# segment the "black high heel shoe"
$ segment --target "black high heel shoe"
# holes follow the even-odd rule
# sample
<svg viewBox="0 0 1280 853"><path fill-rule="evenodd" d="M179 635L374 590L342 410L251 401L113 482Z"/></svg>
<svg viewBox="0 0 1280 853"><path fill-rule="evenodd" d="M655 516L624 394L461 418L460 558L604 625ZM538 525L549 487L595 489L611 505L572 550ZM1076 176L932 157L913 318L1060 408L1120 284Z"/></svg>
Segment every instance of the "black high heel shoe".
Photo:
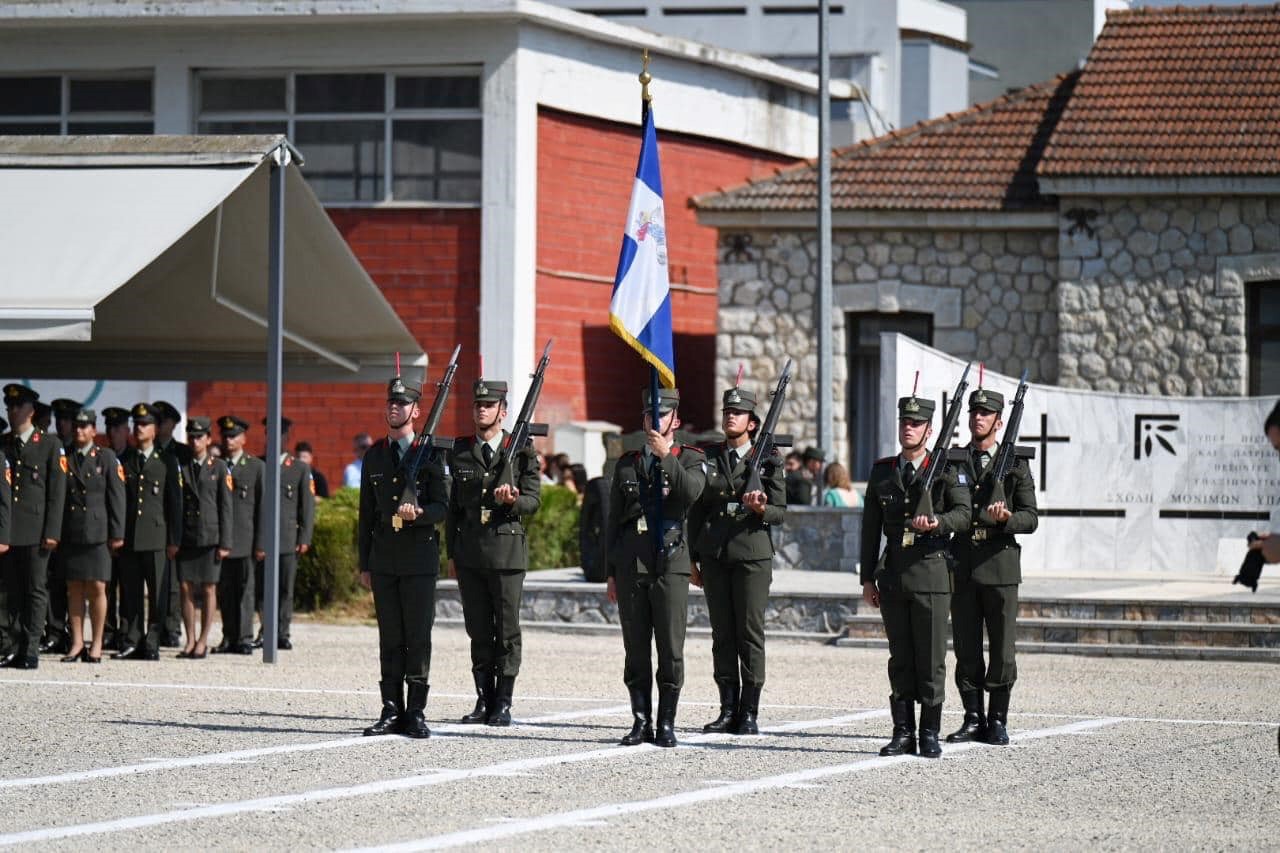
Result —
<svg viewBox="0 0 1280 853"><path fill-rule="evenodd" d="M82 652L80 658L82 662L92 664L100 664L102 661L102 656L100 655L96 657L90 655L87 647Z"/></svg>
<svg viewBox="0 0 1280 853"><path fill-rule="evenodd" d="M60 658L60 662L65 663L70 663L79 661L85 652L85 651L82 647L82 651L78 653L70 653Z"/></svg>
<svg viewBox="0 0 1280 853"><path fill-rule="evenodd" d="M187 656L192 659L203 659L207 658L209 651L207 647L206 649L198 653L193 652Z"/></svg>

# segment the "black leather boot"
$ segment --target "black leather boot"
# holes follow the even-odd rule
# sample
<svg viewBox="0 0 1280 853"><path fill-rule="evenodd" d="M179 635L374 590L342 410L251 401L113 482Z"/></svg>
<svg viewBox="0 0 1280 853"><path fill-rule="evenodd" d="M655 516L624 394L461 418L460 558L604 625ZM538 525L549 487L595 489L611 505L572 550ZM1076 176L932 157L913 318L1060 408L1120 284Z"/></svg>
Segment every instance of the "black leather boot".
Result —
<svg viewBox="0 0 1280 853"><path fill-rule="evenodd" d="M922 704L920 714L919 746L918 755L925 758L940 758L942 754L942 749L939 742L939 736L941 724L942 702L931 706Z"/></svg>
<svg viewBox="0 0 1280 853"><path fill-rule="evenodd" d="M915 754L917 750L914 704L911 700L890 697L890 706L893 723L893 733L890 741L880 751L881 756L896 756L906 754Z"/></svg>
<svg viewBox="0 0 1280 853"><path fill-rule="evenodd" d="M425 721L424 712L429 690L429 685L419 682L409 682L408 686L406 706L401 725L401 733L410 738L421 739L430 737L430 731Z"/></svg>
<svg viewBox="0 0 1280 853"><path fill-rule="evenodd" d="M1007 732L1007 720L1010 697L1010 690L1006 689L991 691L989 699L989 705L988 724L985 742L992 745L1008 745L1009 739Z"/></svg>
<svg viewBox="0 0 1280 853"><path fill-rule="evenodd" d="M660 747L671 748L677 746L677 741L674 731L674 726L680 690L675 688L665 687L659 687L659 702L655 732L654 743Z"/></svg>
<svg viewBox="0 0 1280 853"><path fill-rule="evenodd" d="M735 718L742 689L737 685L718 684L720 701L719 716L703 726L703 733L720 733L732 731L735 727Z"/></svg>
<svg viewBox="0 0 1280 853"><path fill-rule="evenodd" d="M980 691L961 691L961 698L965 713L963 722L960 728L946 737L946 741L950 743L957 743L973 741L984 742L986 735L986 719L983 709L983 695Z"/></svg>
<svg viewBox="0 0 1280 853"><path fill-rule="evenodd" d="M507 727L511 725L511 709L515 678L514 676L498 676L496 683L495 699L490 713L486 721L486 725L498 727Z"/></svg>
<svg viewBox="0 0 1280 853"><path fill-rule="evenodd" d="M487 721L495 690L493 677L486 672L473 671L473 676L477 697L473 711L460 718L459 722L463 724L482 724Z"/></svg>
<svg viewBox="0 0 1280 853"><path fill-rule="evenodd" d="M363 730L365 736L399 734L399 721L404 711L403 688L403 682L385 682L380 682L380 687L383 703L381 715L378 721Z"/></svg>
<svg viewBox="0 0 1280 853"><path fill-rule="evenodd" d="M759 699L762 688L757 685L743 687L740 701L734 733L740 735L755 735L759 733L757 722Z"/></svg>
<svg viewBox="0 0 1280 853"><path fill-rule="evenodd" d="M630 689L630 698L633 717L633 726L630 732L621 739L620 743L625 746L631 746L654 741L654 730L652 720L652 697L650 689Z"/></svg>

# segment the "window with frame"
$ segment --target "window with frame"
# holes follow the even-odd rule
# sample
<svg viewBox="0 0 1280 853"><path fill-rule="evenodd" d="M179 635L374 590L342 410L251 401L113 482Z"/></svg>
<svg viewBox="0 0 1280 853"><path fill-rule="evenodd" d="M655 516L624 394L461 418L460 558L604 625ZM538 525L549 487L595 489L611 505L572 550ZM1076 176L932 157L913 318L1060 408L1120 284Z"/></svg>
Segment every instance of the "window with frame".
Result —
<svg viewBox="0 0 1280 853"><path fill-rule="evenodd" d="M1280 395L1280 281L1261 281L1248 285L1247 314L1247 350L1249 365L1248 383L1250 396L1265 396Z"/></svg>
<svg viewBox="0 0 1280 853"><path fill-rule="evenodd" d="M9 75L0 76L0 135L150 134L154 132L153 81L150 74L141 72L124 73Z"/></svg>
<svg viewBox="0 0 1280 853"><path fill-rule="evenodd" d="M396 202L473 205L480 201L482 119L479 74L473 70L436 69L411 71L202 73L198 76L197 132L216 134L278 133L287 135L305 156L304 174L321 200L331 204L374 204Z"/></svg>

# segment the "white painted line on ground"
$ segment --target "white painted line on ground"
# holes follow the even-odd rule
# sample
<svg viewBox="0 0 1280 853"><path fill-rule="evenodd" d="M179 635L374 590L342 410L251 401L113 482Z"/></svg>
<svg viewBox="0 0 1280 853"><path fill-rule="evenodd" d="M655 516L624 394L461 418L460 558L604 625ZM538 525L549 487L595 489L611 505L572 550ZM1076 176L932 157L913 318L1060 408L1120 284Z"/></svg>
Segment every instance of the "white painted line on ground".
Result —
<svg viewBox="0 0 1280 853"><path fill-rule="evenodd" d="M96 779L133 775L192 767L242 763L269 756L401 742L407 744L407 740L396 737L371 737L358 736L316 742L298 743L177 758L147 757L134 764L38 777L0 779L0 790L72 783ZM514 727L533 725L612 715L622 711L629 711L629 705L561 712L514 721ZM432 734L441 735L458 734L469 730L486 729L472 725L447 723L436 724Z"/></svg>
<svg viewBox="0 0 1280 853"><path fill-rule="evenodd" d="M383 853L440 849L476 843L491 844L500 839L559 828L581 826L588 822L597 822L629 814L682 807L773 789L808 786L815 780L862 772L919 760L913 756L872 758L844 764L821 767L737 782L729 785L686 791L650 800L615 803L540 816L439 835L391 845L361 849L361 853L372 851ZM1024 731L1011 736L1011 742L1082 733L1123 722L1120 718L1103 718L1072 723L1050 729ZM968 743L946 746L944 754L949 755L983 745Z"/></svg>
<svg viewBox="0 0 1280 853"><path fill-rule="evenodd" d="M1279 726L1280 722L1274 721L1226 720L1117 716L1113 719L1119 719L1129 722L1139 722L1171 725L1264 727L1269 728ZM1011 716L1018 717L1053 719L1099 719L1093 715L1052 714L1048 713L1020 713Z"/></svg>
<svg viewBox="0 0 1280 853"><path fill-rule="evenodd" d="M615 746L599 749L519 759L473 768L462 768L353 785L213 805L67 826L43 828L0 835L0 846L32 843L145 828L160 825L255 812L271 811L303 805L416 789L470 779L495 776L587 761L619 759L643 754L661 749L651 743L629 748ZM800 721L761 729L762 734L793 731L805 728L837 727L874 716L886 716L889 712L882 710L807 721ZM687 744L712 742L728 739L730 735L711 734L687 737L683 742ZM386 741L386 737L348 740ZM457 726L461 729L475 729L469 726Z"/></svg>

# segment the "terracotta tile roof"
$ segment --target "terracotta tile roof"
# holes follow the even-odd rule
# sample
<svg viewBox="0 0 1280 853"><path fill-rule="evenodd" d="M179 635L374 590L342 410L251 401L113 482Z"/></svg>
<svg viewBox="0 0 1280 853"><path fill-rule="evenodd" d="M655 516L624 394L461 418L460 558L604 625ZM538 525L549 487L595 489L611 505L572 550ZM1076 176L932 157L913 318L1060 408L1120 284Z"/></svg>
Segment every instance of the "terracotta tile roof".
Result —
<svg viewBox="0 0 1280 853"><path fill-rule="evenodd" d="M1111 13L1090 54L1083 73L1042 160L1038 173L1047 176L1196 176L1280 174L1280 5L1274 6L1143 9Z"/></svg>
<svg viewBox="0 0 1280 853"><path fill-rule="evenodd" d="M899 210L1022 211L1047 209L1052 206L1038 192L1034 169L1079 75L1077 71L960 112L933 119L834 152L832 163L832 203L835 210ZM691 200L693 206L706 211L807 211L816 209L817 166L814 160L740 187L701 195Z"/></svg>

